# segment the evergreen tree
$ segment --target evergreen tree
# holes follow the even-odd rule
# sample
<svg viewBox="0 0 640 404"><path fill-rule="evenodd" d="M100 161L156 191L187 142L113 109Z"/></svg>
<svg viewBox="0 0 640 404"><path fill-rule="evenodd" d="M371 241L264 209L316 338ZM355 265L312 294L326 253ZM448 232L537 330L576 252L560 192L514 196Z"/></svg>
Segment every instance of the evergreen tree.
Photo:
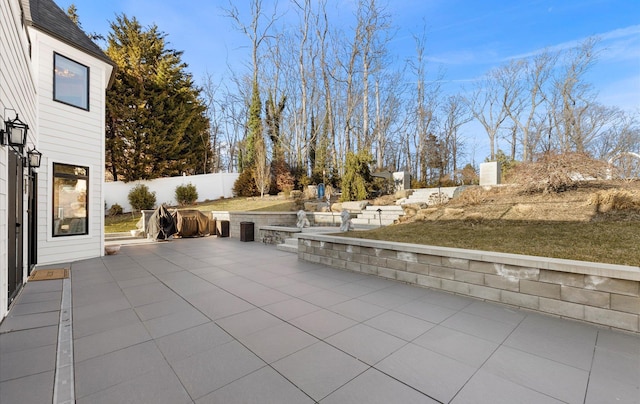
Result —
<svg viewBox="0 0 640 404"><path fill-rule="evenodd" d="M199 97L200 90L194 86L191 74L185 71L187 65L181 61L182 52L166 48L165 36L155 25L144 29L135 18L130 19L125 15L119 15L111 25L106 53L118 66L114 83L107 93L106 124L106 165L115 180L129 181L179 175L185 172L191 174L208 172L207 161L211 155L205 106Z"/></svg>
<svg viewBox="0 0 640 404"><path fill-rule="evenodd" d="M252 88L252 94L251 103L249 107L249 112L246 137L244 142L245 148L245 152L243 156L243 168L254 167L256 155L255 144L258 137L262 138L263 132L261 113L262 107L257 80L254 80Z"/></svg>

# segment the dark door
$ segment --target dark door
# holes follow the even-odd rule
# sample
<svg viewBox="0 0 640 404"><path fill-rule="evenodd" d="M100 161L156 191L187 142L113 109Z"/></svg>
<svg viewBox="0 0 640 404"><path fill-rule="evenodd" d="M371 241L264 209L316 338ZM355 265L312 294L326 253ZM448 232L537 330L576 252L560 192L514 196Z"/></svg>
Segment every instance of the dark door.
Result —
<svg viewBox="0 0 640 404"><path fill-rule="evenodd" d="M8 176L7 180L8 186L8 262L8 301L10 305L17 295L23 283L23 240L22 236L23 204L23 174L22 157L13 150L9 150L8 169Z"/></svg>
<svg viewBox="0 0 640 404"><path fill-rule="evenodd" d="M37 174L34 170L30 169L29 177L28 192L28 252L27 256L28 262L28 274L30 275L37 262L37 182L38 184Z"/></svg>

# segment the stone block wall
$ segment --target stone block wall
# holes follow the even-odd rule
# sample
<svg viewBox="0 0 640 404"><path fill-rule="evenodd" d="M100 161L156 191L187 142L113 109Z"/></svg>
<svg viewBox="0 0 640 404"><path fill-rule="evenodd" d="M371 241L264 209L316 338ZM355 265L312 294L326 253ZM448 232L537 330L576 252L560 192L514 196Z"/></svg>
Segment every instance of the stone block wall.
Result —
<svg viewBox="0 0 640 404"><path fill-rule="evenodd" d="M640 267L635 267L536 257L400 243L311 234L300 234L298 252L299 259L320 263L337 268L371 274L480 299L637 333L640 333Z"/></svg>

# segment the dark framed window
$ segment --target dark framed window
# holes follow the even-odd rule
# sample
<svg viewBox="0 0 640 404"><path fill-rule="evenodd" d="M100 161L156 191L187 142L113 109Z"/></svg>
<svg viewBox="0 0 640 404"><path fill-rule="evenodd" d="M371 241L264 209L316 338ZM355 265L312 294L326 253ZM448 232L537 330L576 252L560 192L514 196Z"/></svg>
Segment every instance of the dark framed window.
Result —
<svg viewBox="0 0 640 404"><path fill-rule="evenodd" d="M54 89L53 87L54 100L89 111L89 67L76 62L57 53L54 53Z"/></svg>
<svg viewBox="0 0 640 404"><path fill-rule="evenodd" d="M53 237L63 236L84 235L88 234L88 198L89 176L89 167L84 167L58 163L53 163Z"/></svg>

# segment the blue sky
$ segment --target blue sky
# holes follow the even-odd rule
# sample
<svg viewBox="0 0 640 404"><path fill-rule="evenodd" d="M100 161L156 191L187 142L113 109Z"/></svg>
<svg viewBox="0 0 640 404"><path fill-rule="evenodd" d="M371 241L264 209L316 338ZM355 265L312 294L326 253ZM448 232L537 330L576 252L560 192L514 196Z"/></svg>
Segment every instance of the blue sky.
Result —
<svg viewBox="0 0 640 404"><path fill-rule="evenodd" d="M386 7L398 29L391 47L396 60L403 60L414 55L414 43L412 35L421 31L424 25L427 30L427 52L432 72L442 68L446 75L447 89L454 92L480 76L491 68L506 63L510 58L532 54L546 48L570 47L590 36L599 36L601 56L597 64L588 77L599 94L599 101L607 105L616 105L631 111L640 111L640 0L481 0L391 0ZM183 56L198 85L206 71L218 78L225 76L229 65L242 70L250 56L246 38L236 31L231 20L225 16L222 8L227 6L227 1L209 0L113 0L107 1L85 0L55 0L64 10L73 2L76 6L85 31L106 34L116 14L124 13L130 17L134 16L144 25L156 24L167 35L172 48L184 51ZM329 12L336 18L349 23L345 17L354 11L355 0L329 0ZM274 1L264 0L264 8L268 9ZM242 1L234 0L238 8L243 12ZM282 11L287 2L283 0L278 3ZM293 12L283 18L294 18Z"/></svg>
<svg viewBox="0 0 640 404"><path fill-rule="evenodd" d="M415 56L414 34L418 34L426 27L426 52L429 62L428 69L434 76L440 70L445 73L444 92L461 93L492 68L506 64L510 59L532 55L545 49L559 50L572 47L592 36L599 37L599 60L587 77L598 95L598 101L608 106L617 106L632 113L640 114L640 0L388 0L386 8L398 30L390 46L392 56L400 62ZM99 0L54 0L65 10L71 3L75 4L84 30L105 35L109 32L109 23L120 13L136 18L145 26L155 24L166 34L171 48L184 51L183 59L188 65L197 85L201 85L207 72L217 80L228 76L228 68L245 69L250 60L250 51L247 38L237 31L234 24L225 14L223 8L230 4L225 0ZM468 157L475 164L488 154L488 142L482 128L474 121L463 127L461 135L467 139ZM333 25L352 24L356 0L328 0L328 11ZM247 22L250 17L246 0L233 0ZM297 21L294 12L287 12L280 21ZM263 8L268 11L276 1L263 0ZM279 8L283 13L289 1L279 0Z"/></svg>

